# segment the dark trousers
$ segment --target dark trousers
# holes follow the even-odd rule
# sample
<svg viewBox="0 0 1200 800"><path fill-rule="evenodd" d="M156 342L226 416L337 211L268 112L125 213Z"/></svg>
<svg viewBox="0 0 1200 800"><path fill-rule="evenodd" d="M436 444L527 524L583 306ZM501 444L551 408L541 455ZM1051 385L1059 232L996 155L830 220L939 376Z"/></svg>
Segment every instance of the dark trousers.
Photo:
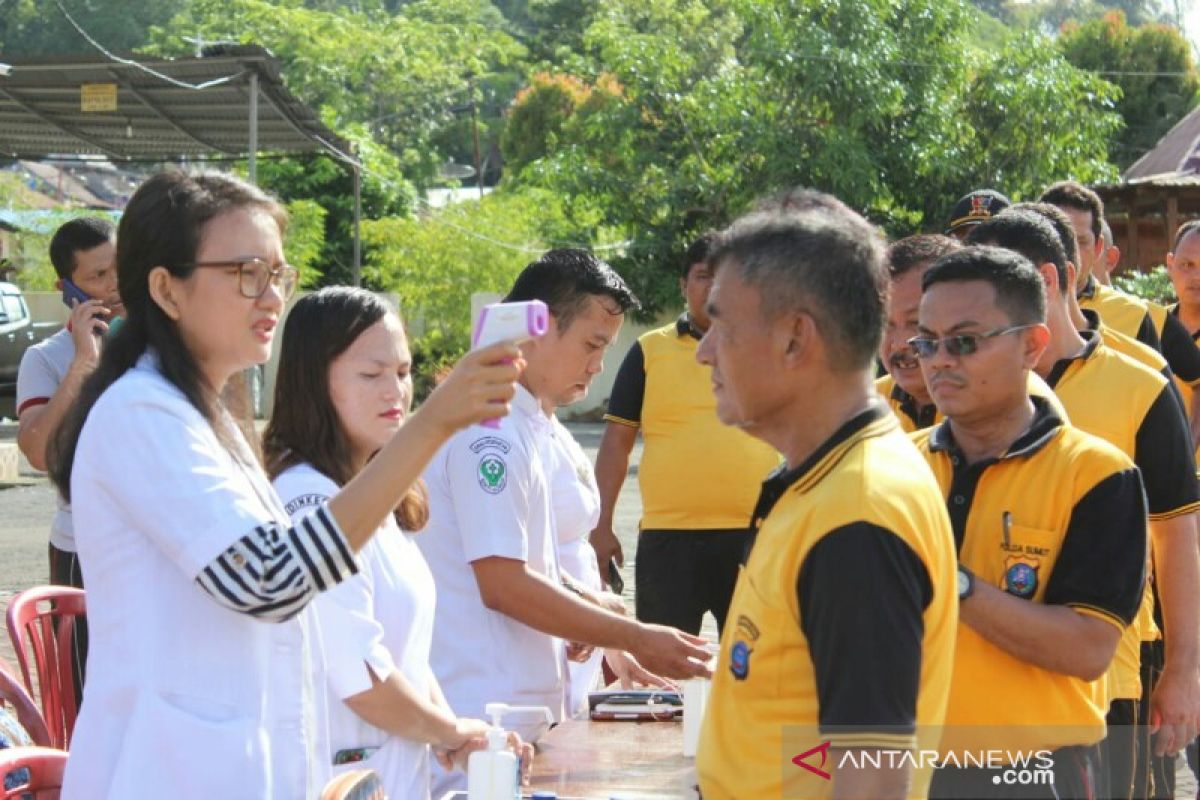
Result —
<svg viewBox="0 0 1200 800"><path fill-rule="evenodd" d="M1174 798L1175 782L1175 756L1155 756L1152 742L1146 749L1144 757L1140 757L1138 766L1135 770L1135 777L1144 770L1148 786L1145 798L1165 799ZM1138 710L1139 718L1148 722L1150 718L1150 699L1162 670L1165 654L1164 644L1162 640L1143 642L1141 649L1141 673L1143 691Z"/></svg>
<svg viewBox="0 0 1200 800"><path fill-rule="evenodd" d="M1119 800L1142 800L1150 795L1150 786L1147 754L1150 746L1149 728L1139 716L1140 701L1135 699L1116 699L1111 702L1106 719L1108 727L1107 735L1100 748L1102 772L1108 784L1103 796Z"/></svg>
<svg viewBox="0 0 1200 800"><path fill-rule="evenodd" d="M1096 800L1097 796L1099 752L1096 746L1063 747L1053 752L1053 781L1026 784L998 782L1000 771L973 767L944 767L934 771L929 797L938 800Z"/></svg>
<svg viewBox="0 0 1200 800"><path fill-rule="evenodd" d="M639 536L635 564L636 614L639 621L672 626L693 634L699 634L704 613L711 612L717 621L718 631L722 631L749 536L748 530L733 530L642 530Z"/></svg>
<svg viewBox="0 0 1200 800"><path fill-rule="evenodd" d="M58 586L66 586L83 589L83 580L77 553L60 549L51 544L47 546L49 552L50 584ZM77 701L82 703L82 695L85 673L88 636L86 617L80 616L75 621L70 657L74 667L74 684Z"/></svg>

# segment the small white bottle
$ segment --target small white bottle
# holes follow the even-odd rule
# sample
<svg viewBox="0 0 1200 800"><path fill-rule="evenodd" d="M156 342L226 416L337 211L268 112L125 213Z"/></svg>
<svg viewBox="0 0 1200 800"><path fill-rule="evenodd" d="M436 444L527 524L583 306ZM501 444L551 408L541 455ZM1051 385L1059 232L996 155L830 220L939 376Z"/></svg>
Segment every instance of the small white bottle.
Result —
<svg viewBox="0 0 1200 800"><path fill-rule="evenodd" d="M485 714L491 718L492 726L486 733L488 745L486 750L473 752L468 758L468 773L467 800L520 800L520 766L518 758L508 747L508 735L502 726L503 715L511 711L540 713L552 724L553 718L549 709L544 707L511 706L501 703L488 703L485 707Z"/></svg>
<svg viewBox="0 0 1200 800"><path fill-rule="evenodd" d="M488 749L471 753L468 762L468 785L467 792L468 800L511 800L518 796L519 770L517 757L507 747L507 733L499 727L494 727L487 732Z"/></svg>

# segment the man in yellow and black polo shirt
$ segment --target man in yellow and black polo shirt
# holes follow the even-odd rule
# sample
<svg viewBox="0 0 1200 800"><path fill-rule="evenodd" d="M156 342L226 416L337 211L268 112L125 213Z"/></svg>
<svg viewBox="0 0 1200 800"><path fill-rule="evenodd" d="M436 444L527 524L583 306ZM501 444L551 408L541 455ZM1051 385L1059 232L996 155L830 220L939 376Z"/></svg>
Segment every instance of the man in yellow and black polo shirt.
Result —
<svg viewBox="0 0 1200 800"><path fill-rule="evenodd" d="M885 327L878 357L889 373L875 380L875 388L887 402L905 432L910 433L932 426L942 419L929 395L917 361L907 342L916 334L922 277L931 264L939 258L962 247L956 239L936 234L919 234L899 240L890 245L887 252L887 262L890 280ZM1029 389L1031 394L1047 397L1060 415L1065 414L1050 388L1034 373L1029 374ZM988 217L978 217L967 227L972 228Z"/></svg>
<svg viewBox="0 0 1200 800"><path fill-rule="evenodd" d="M787 460L764 484L754 515L755 537L736 585L695 762L704 798L854 797L895 798L926 796L929 774L900 761L875 770L864 768L866 756L935 745L947 695L955 625L954 554L946 510L931 473L872 387L871 370L882 327L886 275L880 235L857 214L816 193L796 212L783 207L751 214L732 224L710 258L716 274L708 308L712 321L696 357L711 368L719 419L775 446Z"/></svg>
<svg viewBox="0 0 1200 800"><path fill-rule="evenodd" d="M721 631L748 537L747 527L761 480L781 459L772 448L738 430L721 425L716 414L709 370L695 361L696 346L710 323L705 308L713 276L706 262L712 234L694 241L685 255L680 284L687 310L675 323L642 335L625 357L614 382L595 470L602 505L599 523L590 538L606 581L611 558L623 565L624 555L612 527L615 505L639 430L645 442L638 475L643 507L636 560L636 614L641 621L673 626L698 635L705 611L712 613Z"/></svg>
<svg viewBox="0 0 1200 800"><path fill-rule="evenodd" d="M1200 683L1197 679L1197 582L1200 572L1194 513L1200 503L1187 427L1177 393L1168 378L1109 347L1095 329L1078 330L1069 313L1070 295L1058 287L1071 286L1073 264L1065 259L1060 238L1045 216L1026 209L1012 209L972 231L972 243L996 244L1032 257L1047 287L1046 323L1052 337L1036 368L1056 392L1074 426L1106 440L1130 457L1140 468L1148 500L1150 541L1163 618L1176 634L1168 636L1165 667L1160 677L1143 668L1156 665L1156 654L1139 643L1155 636L1152 592L1146 591L1136 626L1123 636L1108 682L1110 693L1109 724L1124 741L1110 741L1107 762L1113 796L1144 797L1149 790L1149 739L1134 740L1132 725L1146 726L1158 718L1164 726L1155 743L1154 753L1174 753L1190 739L1200 712Z"/></svg>
<svg viewBox="0 0 1200 800"><path fill-rule="evenodd" d="M1146 544L1146 514L1140 477L1131 460L1113 446L1064 423L1044 399L1028 395L1026 378L1049 342L1042 278L1030 262L1015 252L992 247L971 247L940 259L924 276L919 335L912 340L932 396L948 421L913 437L932 467L946 499L958 549L960 621L943 748L948 755L960 750L1053 751L1054 782L1021 797L1093 798L1099 780L1096 745L1105 735L1105 711L1092 684L1107 671L1123 630L1133 621L1142 593ZM965 756L934 775L932 798L1007 797L1013 788L997 780L997 771L969 766Z"/></svg>
<svg viewBox="0 0 1200 800"><path fill-rule="evenodd" d="M1093 191L1073 181L1065 181L1050 186L1043 192L1041 200L1060 208L1072 222L1077 248L1075 292L1083 309L1098 312L1103 325L1140 341L1161 353L1181 385L1187 417L1192 424L1193 446L1200 445L1200 392L1200 350L1192 340L1188 330L1163 307L1106 286L1095 280L1093 273L1099 269L1103 251L1102 229L1104 224L1103 203Z"/></svg>
<svg viewBox="0 0 1200 800"><path fill-rule="evenodd" d="M1190 220L1179 227L1175 235L1172 250L1166 257L1166 266L1178 301L1170 307L1170 313L1178 319L1195 341L1200 341L1200 220Z"/></svg>
<svg viewBox="0 0 1200 800"><path fill-rule="evenodd" d="M926 389L919 365L907 342L916 334L918 309L921 295L921 279L926 269L938 258L962 247L958 241L947 236L932 234L921 234L898 240L890 245L886 254L890 283L884 331L879 356L888 373L875 381L876 389L887 401L907 433L934 425L937 410Z"/></svg>

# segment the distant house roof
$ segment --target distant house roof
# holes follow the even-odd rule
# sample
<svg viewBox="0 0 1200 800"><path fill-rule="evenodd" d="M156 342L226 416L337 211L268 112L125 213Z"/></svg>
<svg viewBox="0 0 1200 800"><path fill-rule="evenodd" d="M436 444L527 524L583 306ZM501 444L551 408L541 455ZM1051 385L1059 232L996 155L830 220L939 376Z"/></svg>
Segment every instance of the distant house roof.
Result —
<svg viewBox="0 0 1200 800"><path fill-rule="evenodd" d="M249 117L251 77L257 76L258 96L257 152L349 152L347 145L318 119L314 112L285 88L277 62L267 50L254 44L210 48L204 57L171 59L137 57L137 62L175 80L193 85L215 82L203 89L187 88L155 76L134 65L115 62L101 56L5 58L12 70L0 79L0 157L39 159L58 154L104 155L113 161L169 161L184 156L243 156L250 150Z"/></svg>
<svg viewBox="0 0 1200 800"><path fill-rule="evenodd" d="M1200 173L1200 106L1185 116L1162 137L1155 147L1144 155L1124 172L1123 177L1126 181L1170 174L1189 173Z"/></svg>

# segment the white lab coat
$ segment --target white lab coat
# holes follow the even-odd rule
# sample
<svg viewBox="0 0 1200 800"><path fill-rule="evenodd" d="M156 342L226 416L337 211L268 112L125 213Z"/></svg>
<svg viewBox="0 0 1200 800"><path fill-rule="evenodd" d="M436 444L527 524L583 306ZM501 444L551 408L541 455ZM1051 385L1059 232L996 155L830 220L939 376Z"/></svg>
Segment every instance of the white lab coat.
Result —
<svg viewBox="0 0 1200 800"><path fill-rule="evenodd" d="M599 520L601 504L591 462L569 431L555 418L551 418L552 432L547 459L560 566L563 572L593 591L600 592L603 588L594 550L587 538ZM597 648L585 663L569 662L567 712L573 716L586 716L588 693L598 686L604 650Z"/></svg>
<svg viewBox="0 0 1200 800"><path fill-rule="evenodd" d="M86 583L90 639L86 691L65 775L64 798L207 800L240 797L292 799L316 797L329 775L327 760L310 757L325 748L324 692L315 692L312 669L322 670L323 650L313 614L307 609L286 623L266 623L222 607L194 582L196 575L230 545L268 519L288 526L286 514L244 441L238 438L243 463L233 459L195 408L159 372L149 354L105 392L92 409L79 441L72 479L79 554Z"/></svg>
<svg viewBox="0 0 1200 800"><path fill-rule="evenodd" d="M433 578L412 535L401 530L391 515L356 556L361 572L317 597L313 603L325 641L329 716L329 750L325 755L330 764L338 751L378 748L367 760L333 767L334 773L365 768L378 772L390 800L427 800L430 796L430 747L426 744L392 735L365 722L346 705L343 700L373 688L368 667L381 682L397 669L420 694L428 696L433 682L429 661L436 598ZM288 469L275 479L275 487L293 521L301 519L338 491L338 485L306 463Z"/></svg>

